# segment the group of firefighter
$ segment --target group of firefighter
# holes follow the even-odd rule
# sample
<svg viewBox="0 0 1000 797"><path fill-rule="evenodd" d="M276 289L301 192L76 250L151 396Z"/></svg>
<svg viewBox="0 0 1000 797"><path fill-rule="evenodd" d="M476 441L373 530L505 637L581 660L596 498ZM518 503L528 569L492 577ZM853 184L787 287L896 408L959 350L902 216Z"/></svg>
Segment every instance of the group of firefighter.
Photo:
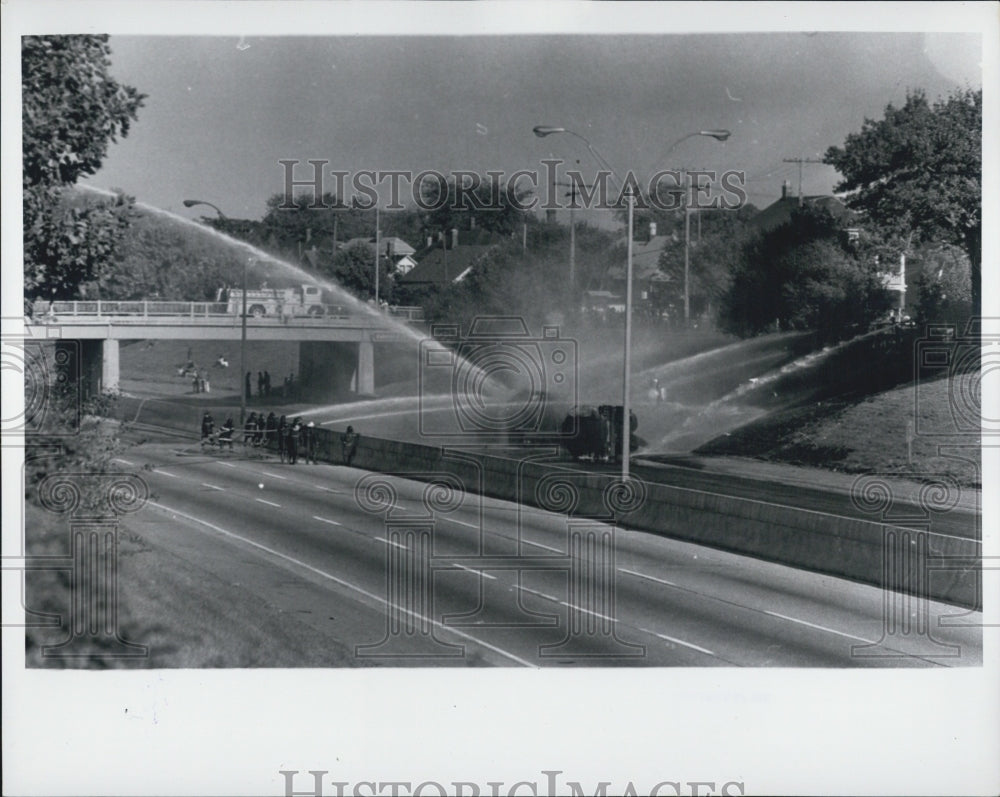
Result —
<svg viewBox="0 0 1000 797"><path fill-rule="evenodd" d="M251 412L245 421L243 431L243 447L270 448L275 443L281 461L296 465L301 455L307 464L317 464L320 438L319 431L313 422L304 423L301 416L290 420L284 415L277 417L272 411L265 417L263 412ZM230 415L216 434L213 416L207 410L203 415L201 433L202 446L213 443L222 448L227 447L232 450L236 428L233 419ZM358 436L349 425L341 438L343 463L350 466L357 448Z"/></svg>

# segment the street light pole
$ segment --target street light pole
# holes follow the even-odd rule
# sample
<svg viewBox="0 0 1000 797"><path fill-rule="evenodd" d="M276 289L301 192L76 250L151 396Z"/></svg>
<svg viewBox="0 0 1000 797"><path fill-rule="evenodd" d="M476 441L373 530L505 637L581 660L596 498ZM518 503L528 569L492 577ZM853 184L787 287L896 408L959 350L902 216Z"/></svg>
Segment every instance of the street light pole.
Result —
<svg viewBox="0 0 1000 797"><path fill-rule="evenodd" d="M629 477L631 428L630 398L631 347L632 325L631 312L633 296L633 253L634 207L635 200L633 193L629 191L627 201L627 213L628 233L627 250L625 332L623 386L623 412L621 441L622 445L622 482L627 481Z"/></svg>
<svg viewBox="0 0 1000 797"><path fill-rule="evenodd" d="M238 386L240 397L240 429L244 426L246 415L246 351L247 329L247 283L248 265L255 259L251 257L244 261L242 271L242 302L241 325L240 368L238 380ZM203 205L213 208L222 220L227 220L226 215L214 204L203 200L191 199L184 199L183 204L187 209L198 205Z"/></svg>
<svg viewBox="0 0 1000 797"><path fill-rule="evenodd" d="M251 257L243 263L242 276L242 303L241 326L240 369L239 383L240 393L240 428L244 428L246 413L247 392L246 377L246 351L247 329L247 279L248 267Z"/></svg>
<svg viewBox="0 0 1000 797"><path fill-rule="evenodd" d="M689 279L690 263L690 195L689 186L686 186L685 194L686 198L684 210L685 220L684 272L684 319L686 329L689 325L690 313ZM685 183L688 183L688 175L685 171Z"/></svg>
<svg viewBox="0 0 1000 797"><path fill-rule="evenodd" d="M379 208L376 204L375 212L376 216L375 254L374 298L376 310L379 306L379 281L380 251L380 213Z"/></svg>
<svg viewBox="0 0 1000 797"><path fill-rule="evenodd" d="M623 386L622 453L622 481L629 480L631 426L630 399L631 335L633 259L634 216L634 197L630 189L627 194L628 220L628 229L626 275L625 338ZM569 134L581 140L601 166L615 178L624 191L625 185L611 166L593 146L588 139L576 132L563 127L539 125L533 128L534 135L541 138L558 133ZM689 138L701 135L724 141L730 137L730 131L719 129L696 131L681 137L671 144L663 158L678 145Z"/></svg>

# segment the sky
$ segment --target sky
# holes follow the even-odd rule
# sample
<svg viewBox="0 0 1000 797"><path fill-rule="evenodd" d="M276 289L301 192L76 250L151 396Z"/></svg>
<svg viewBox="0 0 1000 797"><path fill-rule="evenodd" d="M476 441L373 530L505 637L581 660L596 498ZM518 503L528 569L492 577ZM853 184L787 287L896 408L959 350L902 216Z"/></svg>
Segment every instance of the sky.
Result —
<svg viewBox="0 0 1000 797"><path fill-rule="evenodd" d="M297 180L312 176L307 159L328 159L330 169L497 170L538 169L541 158L560 157L586 172L598 166L582 142L566 135L538 139L530 132L536 124L560 125L582 134L618 170L649 174L654 168L702 168L745 171L749 201L762 208L780 196L783 179L797 192L800 168L784 158L821 158L829 146L839 145L869 117L881 118L887 103L902 104L909 89L924 89L932 99L964 86L981 87L980 36L973 34L803 32L780 33L599 35L415 36L185 36L111 35L113 76L149 95L129 136L112 146L101 170L86 183L103 188L121 188L145 202L195 218L211 210L182 208L183 198L210 200L231 217L261 218L268 197L283 190L282 158L302 161ZM822 163L802 167L802 190L806 194L832 193L838 176ZM662 159L670 142L704 127L729 129L733 134L725 144L702 136L689 139ZM611 221L610 213L593 210L589 222Z"/></svg>

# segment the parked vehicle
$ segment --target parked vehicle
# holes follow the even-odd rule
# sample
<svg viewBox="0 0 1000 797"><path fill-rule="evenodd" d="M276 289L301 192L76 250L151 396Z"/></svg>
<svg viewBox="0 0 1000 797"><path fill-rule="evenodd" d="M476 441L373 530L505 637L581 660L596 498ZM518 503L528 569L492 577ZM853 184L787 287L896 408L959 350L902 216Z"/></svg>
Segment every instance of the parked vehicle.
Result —
<svg viewBox="0 0 1000 797"><path fill-rule="evenodd" d="M304 284L291 288L266 288L248 289L246 293L246 315L256 318L267 316L280 317L321 316L326 314L322 288L315 285ZM217 301L226 303L227 313L241 315L243 311L243 291L239 288L220 289Z"/></svg>

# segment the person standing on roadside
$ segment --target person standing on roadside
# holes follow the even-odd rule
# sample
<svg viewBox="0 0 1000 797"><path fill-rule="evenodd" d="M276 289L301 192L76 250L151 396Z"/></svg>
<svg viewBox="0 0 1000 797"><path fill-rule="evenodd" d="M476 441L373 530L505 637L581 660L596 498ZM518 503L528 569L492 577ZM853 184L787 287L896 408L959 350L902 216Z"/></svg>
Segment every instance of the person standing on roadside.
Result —
<svg viewBox="0 0 1000 797"><path fill-rule="evenodd" d="M229 451L233 451L234 422L232 416L229 416L223 426L220 434L219 443L221 449L224 444L228 444Z"/></svg>
<svg viewBox="0 0 1000 797"><path fill-rule="evenodd" d="M251 399L252 397L251 376L251 372L247 370L245 378L245 396L247 400Z"/></svg>
<svg viewBox="0 0 1000 797"><path fill-rule="evenodd" d="M297 464L297 457L300 445L302 429L301 418L296 418L292 423L289 432L289 458L290 464Z"/></svg>
<svg viewBox="0 0 1000 797"><path fill-rule="evenodd" d="M267 417L265 425L265 439L264 444L269 450L271 445L275 440L277 425L277 419L274 413L270 412Z"/></svg>
<svg viewBox="0 0 1000 797"><path fill-rule="evenodd" d="M214 430L214 420L210 413L206 411L203 416L201 427L201 437L202 447L207 442L209 442Z"/></svg>
<svg viewBox="0 0 1000 797"><path fill-rule="evenodd" d="M282 415L279 420L277 426L277 435L279 458L283 464L286 460L288 445L288 426L286 416Z"/></svg>
<svg viewBox="0 0 1000 797"><path fill-rule="evenodd" d="M342 450L342 460L345 465L350 466L356 452L359 436L354 431L352 426L348 426L346 432L341 436Z"/></svg>
<svg viewBox="0 0 1000 797"><path fill-rule="evenodd" d="M245 447L252 444L253 439L256 429L256 414L252 411L245 420L244 427L243 443Z"/></svg>
<svg viewBox="0 0 1000 797"><path fill-rule="evenodd" d="M266 420L263 412L259 412L257 417L256 428L256 432L254 440L254 444L258 447L266 445L265 430L266 432Z"/></svg>
<svg viewBox="0 0 1000 797"><path fill-rule="evenodd" d="M313 421L309 421L305 428L306 463L318 464L317 456L318 444L318 430Z"/></svg>

